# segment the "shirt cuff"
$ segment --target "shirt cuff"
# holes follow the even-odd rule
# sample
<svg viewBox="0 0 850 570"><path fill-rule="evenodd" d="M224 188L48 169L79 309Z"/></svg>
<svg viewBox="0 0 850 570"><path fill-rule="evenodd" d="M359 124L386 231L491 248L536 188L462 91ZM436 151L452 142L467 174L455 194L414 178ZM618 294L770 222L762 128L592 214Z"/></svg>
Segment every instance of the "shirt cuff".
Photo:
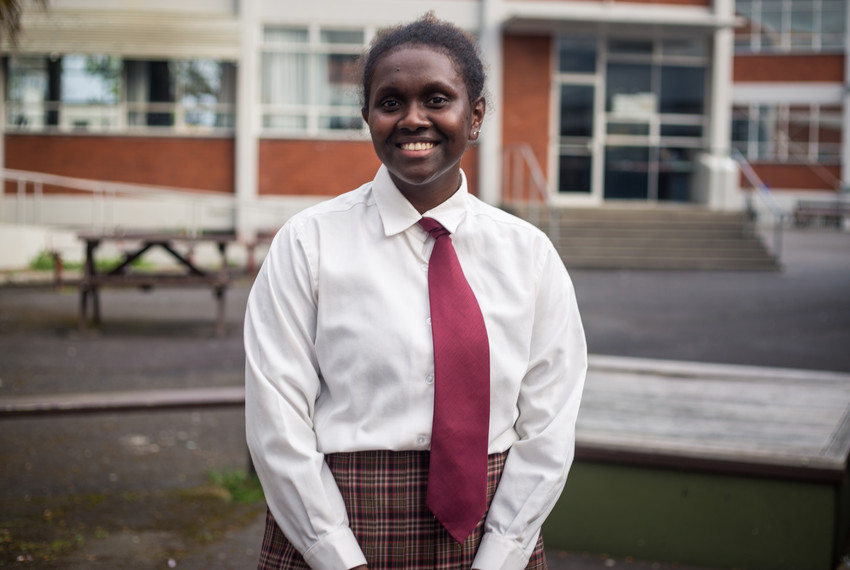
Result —
<svg viewBox="0 0 850 570"><path fill-rule="evenodd" d="M484 533L479 548L473 562L472 568L484 570L525 570L530 557L517 543L502 536L491 533Z"/></svg>
<svg viewBox="0 0 850 570"><path fill-rule="evenodd" d="M311 547L304 555L304 559L311 568L347 570L354 567L368 564L355 537L350 528L342 528L331 533Z"/></svg>

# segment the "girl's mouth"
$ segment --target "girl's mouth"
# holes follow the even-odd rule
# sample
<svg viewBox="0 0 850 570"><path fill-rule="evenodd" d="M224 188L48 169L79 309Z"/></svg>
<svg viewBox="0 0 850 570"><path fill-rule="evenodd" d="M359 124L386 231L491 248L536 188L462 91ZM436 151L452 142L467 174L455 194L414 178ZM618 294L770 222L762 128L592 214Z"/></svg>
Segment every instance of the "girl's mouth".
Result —
<svg viewBox="0 0 850 570"><path fill-rule="evenodd" d="M399 146L402 150L415 151L429 150L437 145L433 142L410 142L406 143L401 143Z"/></svg>

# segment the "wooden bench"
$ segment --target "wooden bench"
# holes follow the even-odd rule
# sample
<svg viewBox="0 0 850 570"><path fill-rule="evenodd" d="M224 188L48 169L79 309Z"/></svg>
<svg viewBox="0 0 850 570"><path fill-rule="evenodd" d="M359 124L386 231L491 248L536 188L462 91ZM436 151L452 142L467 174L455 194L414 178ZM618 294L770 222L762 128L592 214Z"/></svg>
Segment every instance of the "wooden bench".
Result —
<svg viewBox="0 0 850 570"><path fill-rule="evenodd" d="M587 381L577 422L576 457L564 493L543 528L549 548L591 552L710 568L748 568L752 570L834 570L850 526L850 476L850 373L636 359L593 355L590 360Z"/></svg>
<svg viewBox="0 0 850 570"><path fill-rule="evenodd" d="M176 287L203 287L212 289L217 305L216 331L219 338L225 333L225 294L230 282L226 253L227 246L235 240L235 236L228 234L218 234L195 236L167 233L110 233L106 234L83 234L79 236L85 243L86 253L83 274L79 282L80 298L79 329L85 332L88 322L88 300L92 300L92 322L99 325L101 321L99 292L102 287L128 287L146 290L161 286ZM158 248L166 252L178 262L176 270L167 272L153 272L133 271L132 265L152 248ZM129 242L136 245L123 253L123 257L115 267L104 271L97 268L96 257L97 249L106 242ZM193 248L202 243L213 243L219 252L219 267L215 270L203 268L194 263L190 254L185 254L178 250L180 245Z"/></svg>
<svg viewBox="0 0 850 570"><path fill-rule="evenodd" d="M793 212L795 224L801 226L817 223L824 225L836 226L841 227L845 220L850 220L850 201L845 200L840 197L833 199L806 199L797 201Z"/></svg>
<svg viewBox="0 0 850 570"><path fill-rule="evenodd" d="M257 258L257 248L268 248L272 242L277 232L276 228L275 230L264 230L258 231L254 239L246 245L246 273L250 275L256 274L259 269L259 264Z"/></svg>

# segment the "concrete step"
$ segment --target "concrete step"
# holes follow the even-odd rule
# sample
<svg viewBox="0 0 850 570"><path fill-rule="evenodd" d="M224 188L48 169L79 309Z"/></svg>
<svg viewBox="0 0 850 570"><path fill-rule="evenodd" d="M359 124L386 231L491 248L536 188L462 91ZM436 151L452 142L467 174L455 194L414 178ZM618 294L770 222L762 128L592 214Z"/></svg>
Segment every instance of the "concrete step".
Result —
<svg viewBox="0 0 850 570"><path fill-rule="evenodd" d="M777 270L779 266L759 237L753 234L744 214L739 212L716 212L692 205L665 205L654 206L643 205L634 207L564 208L519 207L510 209L547 232L569 268L639 269Z"/></svg>

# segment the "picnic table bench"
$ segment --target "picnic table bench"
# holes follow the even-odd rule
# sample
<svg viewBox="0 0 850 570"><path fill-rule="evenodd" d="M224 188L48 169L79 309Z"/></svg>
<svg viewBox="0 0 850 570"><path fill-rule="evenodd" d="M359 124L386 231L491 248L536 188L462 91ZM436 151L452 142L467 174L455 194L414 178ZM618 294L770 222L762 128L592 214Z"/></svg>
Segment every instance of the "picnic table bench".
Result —
<svg viewBox="0 0 850 570"><path fill-rule="evenodd" d="M148 290L158 286L183 287L207 287L212 290L217 304L216 329L218 336L224 336L225 294L230 282L226 254L227 246L237 239L231 234L216 234L193 236L175 233L86 233L79 236L85 243L85 254L84 271L79 283L80 299L79 327L82 332L88 325L89 302L91 298L93 324L101 323L99 292L102 287L128 287ZM162 249L177 261L177 269L173 271L133 271L133 263L153 248ZM99 247L107 242L118 243L130 243L134 245L126 250L118 264L107 270L100 270L96 263L96 254ZM180 251L181 247L188 247L191 253L197 245L211 243L216 246L219 256L219 267L215 269L201 267L192 260L192 255Z"/></svg>
<svg viewBox="0 0 850 570"><path fill-rule="evenodd" d="M799 226L808 224L812 222L819 222L827 224L841 226L844 220L850 220L850 202L838 196L834 198L824 199L808 199L798 200L794 208L793 212L795 224Z"/></svg>

